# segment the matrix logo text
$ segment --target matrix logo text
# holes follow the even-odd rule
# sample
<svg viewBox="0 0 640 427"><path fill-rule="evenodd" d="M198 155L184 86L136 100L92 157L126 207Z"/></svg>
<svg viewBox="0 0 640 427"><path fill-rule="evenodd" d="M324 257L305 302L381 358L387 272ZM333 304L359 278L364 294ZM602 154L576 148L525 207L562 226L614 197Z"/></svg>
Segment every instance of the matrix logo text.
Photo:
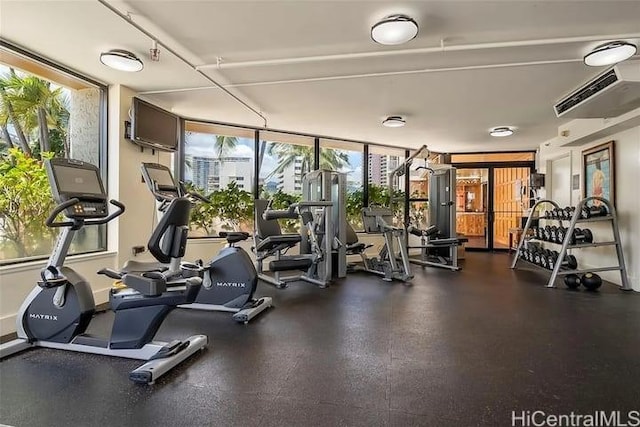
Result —
<svg viewBox="0 0 640 427"><path fill-rule="evenodd" d="M516 427L592 427L640 427L640 410L636 410L627 412L615 411L595 411L589 414L577 414L573 412L566 414L549 414L540 410L535 411L512 411L511 416L511 426Z"/></svg>

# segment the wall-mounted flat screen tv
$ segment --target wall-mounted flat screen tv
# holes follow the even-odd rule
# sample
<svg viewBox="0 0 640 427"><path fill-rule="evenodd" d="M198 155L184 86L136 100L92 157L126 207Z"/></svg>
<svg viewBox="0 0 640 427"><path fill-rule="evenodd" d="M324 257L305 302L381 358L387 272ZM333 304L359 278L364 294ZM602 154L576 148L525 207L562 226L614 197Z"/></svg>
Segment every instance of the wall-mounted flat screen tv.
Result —
<svg viewBox="0 0 640 427"><path fill-rule="evenodd" d="M131 138L134 143L165 151L175 151L178 146L178 116L135 97L133 98L132 113Z"/></svg>

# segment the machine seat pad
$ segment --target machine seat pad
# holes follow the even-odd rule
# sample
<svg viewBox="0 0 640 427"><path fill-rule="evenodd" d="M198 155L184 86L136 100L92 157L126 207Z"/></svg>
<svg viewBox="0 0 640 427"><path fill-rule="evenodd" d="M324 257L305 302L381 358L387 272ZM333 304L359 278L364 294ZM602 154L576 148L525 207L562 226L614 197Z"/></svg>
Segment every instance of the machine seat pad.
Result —
<svg viewBox="0 0 640 427"><path fill-rule="evenodd" d="M270 236L259 242L255 250L259 251L270 250L280 245L284 244L292 247L299 243L302 239L301 235L297 234L282 234L278 235Z"/></svg>
<svg viewBox="0 0 640 427"><path fill-rule="evenodd" d="M272 271L305 270L308 269L313 263L311 259L306 257L292 257L278 260L274 260L270 261L269 266L269 270Z"/></svg>
<svg viewBox="0 0 640 427"><path fill-rule="evenodd" d="M162 272L167 270L168 266L165 264L157 262L146 262L142 261L128 260L120 271L121 273L144 272L157 271Z"/></svg>
<svg viewBox="0 0 640 427"><path fill-rule="evenodd" d="M359 243L361 242L349 245L348 244L346 248L347 254L359 254L363 252L369 247L373 246L371 245L367 245L364 243Z"/></svg>
<svg viewBox="0 0 640 427"><path fill-rule="evenodd" d="M250 237L249 233L245 232L220 232L219 235L220 237L225 238L228 243L235 243L246 240Z"/></svg>
<svg viewBox="0 0 640 427"><path fill-rule="evenodd" d="M441 239L433 239L428 242L430 246L447 246L458 245L466 241L468 241L468 239L464 238L463 239L459 238L445 238Z"/></svg>

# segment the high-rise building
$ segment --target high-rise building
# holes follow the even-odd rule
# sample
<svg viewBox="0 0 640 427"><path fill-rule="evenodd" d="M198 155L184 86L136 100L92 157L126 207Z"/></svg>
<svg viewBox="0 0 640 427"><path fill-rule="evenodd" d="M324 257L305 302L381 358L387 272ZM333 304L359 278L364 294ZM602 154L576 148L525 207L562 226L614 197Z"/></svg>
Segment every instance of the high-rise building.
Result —
<svg viewBox="0 0 640 427"><path fill-rule="evenodd" d="M375 154L369 154L368 161L368 179L370 184L374 184L382 186L387 186L389 183L389 174L400 165L398 156Z"/></svg>
<svg viewBox="0 0 640 427"><path fill-rule="evenodd" d="M290 163L276 176L277 180L277 189L285 193L300 193L302 190L302 169L303 157L298 156Z"/></svg>
<svg viewBox="0 0 640 427"><path fill-rule="evenodd" d="M219 189L225 189L230 182L235 181L240 189L247 191L251 191L253 180L253 162L251 157L227 157L219 158L196 156L190 158L192 173L192 180L193 184L209 193Z"/></svg>

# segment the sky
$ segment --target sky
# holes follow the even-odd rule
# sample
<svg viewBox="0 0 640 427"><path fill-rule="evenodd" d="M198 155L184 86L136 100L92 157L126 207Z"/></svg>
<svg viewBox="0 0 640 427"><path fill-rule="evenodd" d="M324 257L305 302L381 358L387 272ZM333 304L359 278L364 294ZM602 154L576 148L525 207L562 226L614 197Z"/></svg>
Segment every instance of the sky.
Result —
<svg viewBox="0 0 640 427"><path fill-rule="evenodd" d="M186 139L186 147L185 154L193 156L216 157L214 149L215 135L202 133L188 132ZM362 179L362 161L363 155L360 153L345 151L348 155L350 165L340 171L348 174L348 181L353 185L361 185ZM238 138L238 143L236 147L228 152L227 156L232 157L245 157L254 158L254 140L246 138ZM277 166L277 157L265 154L260 176L265 176ZM191 180L190 171L185 170L185 180Z"/></svg>

